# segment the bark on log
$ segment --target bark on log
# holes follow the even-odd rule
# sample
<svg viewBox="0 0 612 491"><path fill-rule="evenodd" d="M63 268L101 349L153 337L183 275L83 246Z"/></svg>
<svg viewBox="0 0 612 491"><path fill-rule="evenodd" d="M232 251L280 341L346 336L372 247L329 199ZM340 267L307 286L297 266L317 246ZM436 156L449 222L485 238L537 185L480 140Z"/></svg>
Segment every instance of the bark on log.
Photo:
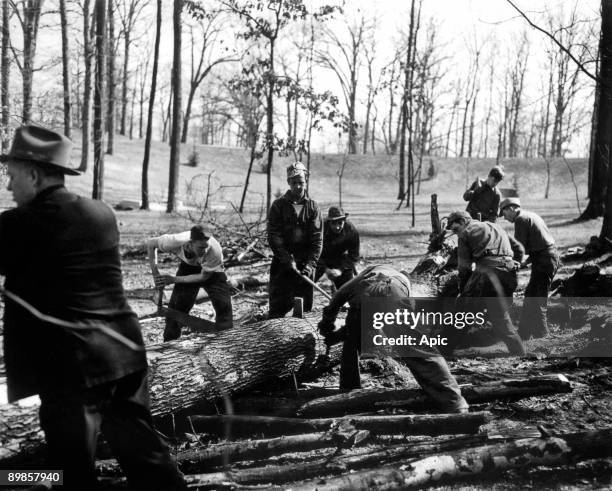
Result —
<svg viewBox="0 0 612 491"><path fill-rule="evenodd" d="M283 418L263 416L231 415L205 416L191 416L196 431L219 435L246 435L259 434L271 436L326 431L339 424L347 422L359 429L369 431L374 434L395 434L399 433L415 435L471 434L477 432L480 426L487 423L492 417L488 411L461 414L405 415L393 416L350 416L339 418L304 419L296 418Z"/></svg>
<svg viewBox="0 0 612 491"><path fill-rule="evenodd" d="M307 461L283 465L273 465L187 476L188 483L193 486L203 483L214 486L214 481L218 480L219 485L229 482L242 485L250 485L270 483L278 484L292 482L297 482L323 475L335 475L368 467L388 464L393 462L404 461L439 452L446 452L481 445L486 442L486 436L472 436L468 437L447 439L442 441L417 444L403 444L374 449L360 449L344 455L321 457ZM189 466L181 467L182 472L189 472ZM182 459L179 453L179 466Z"/></svg>
<svg viewBox="0 0 612 491"><path fill-rule="evenodd" d="M302 417L310 417L339 416L349 413L378 410L384 407L398 407L415 410L427 407L428 400L421 389L362 389L327 397L312 400L304 404L296 413ZM469 403L477 403L490 402L496 400L516 400L527 397L569 392L572 390L570 382L564 375L556 374L520 379L502 380L498 382L476 386L463 386L461 390L464 397Z"/></svg>
<svg viewBox="0 0 612 491"><path fill-rule="evenodd" d="M298 377L315 376L339 360L339 349L332 350L329 357L325 357L325 344L316 331L316 324L307 319L283 318L242 326L214 334L193 335L176 341L155 345L147 349L152 414L157 417L184 410L204 401L214 401L224 396L230 397L275 379L292 376L295 371ZM11 423L0 427L0 465L27 460L32 453L42 442L42 433L38 424L38 408L34 406L25 408L10 404L0 406L0 421Z"/></svg>
<svg viewBox="0 0 612 491"><path fill-rule="evenodd" d="M290 487L294 491L304 491L314 489L325 491L384 489L404 489L409 487L426 485L459 478L498 473L507 469L531 467L542 465L559 465L591 458L605 457L612 455L612 428L543 439L539 438L522 439L502 444L489 445L432 456L409 463L409 468L385 467L374 470L358 472L324 480L320 479L308 481Z"/></svg>

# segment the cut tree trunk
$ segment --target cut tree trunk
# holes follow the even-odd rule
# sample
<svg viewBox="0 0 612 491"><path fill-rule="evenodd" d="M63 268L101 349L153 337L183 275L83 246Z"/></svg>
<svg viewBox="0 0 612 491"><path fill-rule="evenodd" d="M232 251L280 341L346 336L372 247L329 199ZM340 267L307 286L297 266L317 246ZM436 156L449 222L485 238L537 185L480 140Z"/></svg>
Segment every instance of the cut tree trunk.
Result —
<svg viewBox="0 0 612 491"><path fill-rule="evenodd" d="M460 478L495 474L508 469L531 467L542 465L559 465L592 458L599 458L612 455L612 428L543 439L539 438L522 439L501 444L489 445L436 455L410 462L409 468L387 467L347 474L326 480L318 479L290 486L293 491L304 491L314 489L325 491L384 489L404 489L415 486L422 486Z"/></svg>
<svg viewBox="0 0 612 491"><path fill-rule="evenodd" d="M342 418L327 418L313 419L285 418L249 415L192 416L191 420L196 430L217 435L246 435L261 434L265 436L271 436L326 431L331 429L340 424L345 424L349 423L358 429L366 430L374 434L396 434L400 433L414 435L473 434L477 432L479 427L487 423L491 417L489 412L485 411L461 414L403 415L379 416L349 416Z"/></svg>
<svg viewBox="0 0 612 491"><path fill-rule="evenodd" d="M332 396L315 399L304 404L296 413L303 417L310 417L339 416L349 413L378 410L384 407L398 407L415 410L426 408L429 401L421 389L362 389ZM557 374L521 379L502 380L498 382L476 386L463 386L461 390L463 397L470 403L480 403L498 400L517 400L522 398L568 392L572 390L571 384L564 375Z"/></svg>
<svg viewBox="0 0 612 491"><path fill-rule="evenodd" d="M219 333L195 335L175 341L155 345L147 349L152 415L157 418L184 410L204 402L214 402L224 397L231 397L271 381L296 374L298 378L319 375L339 360L340 349L333 349L329 356L325 356L325 344L316 331L315 323L307 319L285 318L271 320L233 328ZM0 421L11 423L0 426L0 465L27 460L42 443L42 433L38 424L38 408L34 406L24 408L11 404L0 406Z"/></svg>

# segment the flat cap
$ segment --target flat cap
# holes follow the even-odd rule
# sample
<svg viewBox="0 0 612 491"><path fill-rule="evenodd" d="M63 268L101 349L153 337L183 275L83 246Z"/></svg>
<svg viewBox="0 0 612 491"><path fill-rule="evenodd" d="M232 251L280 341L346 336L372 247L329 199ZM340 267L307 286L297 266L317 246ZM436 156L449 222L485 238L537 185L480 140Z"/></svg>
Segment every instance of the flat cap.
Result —
<svg viewBox="0 0 612 491"><path fill-rule="evenodd" d="M286 170L287 172L287 179L289 179L293 177L302 176L306 176L307 172L307 171L306 167L300 162L298 161L288 166Z"/></svg>
<svg viewBox="0 0 612 491"><path fill-rule="evenodd" d="M514 206L521 207L520 199L517 197L509 197L501 201L499 211L499 216L502 216L502 213L505 208L509 206Z"/></svg>

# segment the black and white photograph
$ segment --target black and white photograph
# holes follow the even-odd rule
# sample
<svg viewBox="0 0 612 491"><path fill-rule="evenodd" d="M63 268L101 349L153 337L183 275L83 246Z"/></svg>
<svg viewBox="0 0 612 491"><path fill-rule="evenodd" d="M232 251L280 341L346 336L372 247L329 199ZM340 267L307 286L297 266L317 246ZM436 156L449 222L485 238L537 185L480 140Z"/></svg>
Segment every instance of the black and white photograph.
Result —
<svg viewBox="0 0 612 491"><path fill-rule="evenodd" d="M271 490L314 491L419 489L432 491L591 490L612 489L612 0L0 0L0 489L95 491Z"/></svg>

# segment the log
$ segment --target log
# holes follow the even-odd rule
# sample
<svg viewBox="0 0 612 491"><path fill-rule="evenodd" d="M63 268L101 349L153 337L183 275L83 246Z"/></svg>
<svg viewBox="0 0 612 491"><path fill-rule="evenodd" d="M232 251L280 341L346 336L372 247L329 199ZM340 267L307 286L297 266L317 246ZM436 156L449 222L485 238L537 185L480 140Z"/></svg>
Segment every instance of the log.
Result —
<svg viewBox="0 0 612 491"><path fill-rule="evenodd" d="M246 435L261 434L267 436L283 435L327 431L340 424L349 423L358 429L369 431L374 434L395 434L400 433L414 435L471 434L477 432L480 426L487 423L491 419L491 415L488 411L459 414L408 415L372 416L349 416L341 418L326 418L310 419L290 418L250 415L224 415L210 416L200 415L192 416L191 420L196 431L217 435Z"/></svg>
<svg viewBox="0 0 612 491"><path fill-rule="evenodd" d="M471 436L460 438L455 437L436 442L394 445L373 449L361 449L345 455L329 456L286 465L273 465L187 476L187 482L191 487L205 484L209 486L220 485L230 482L241 485L249 485L272 483L276 484L299 481L323 475L335 475L364 468L417 458L426 455L441 452L447 452L463 448L481 445L486 442L486 436ZM182 472L187 472L189 468L181 466ZM182 457L179 453L179 462Z"/></svg>
<svg viewBox="0 0 612 491"><path fill-rule="evenodd" d="M325 344L316 331L316 323L311 319L283 318L242 326L212 334L199 334L152 346L147 349L152 415L157 418L180 411L204 402L213 402L223 397L231 397L271 381L290 376L296 373L298 377L314 377L339 361L339 349L331 351L329 357L325 356ZM0 421L11 423L0 427L0 465L7 465L28 460L42 443L42 433L38 424L38 408L34 406L23 408L17 405L0 405Z"/></svg>
<svg viewBox="0 0 612 491"><path fill-rule="evenodd" d="M384 407L401 407L402 409L421 410L430 402L421 389L361 389L326 397L315 399L304 404L296 411L299 416L308 418L330 416L339 416L349 413L378 410ZM463 386L461 390L464 397L468 402L474 404L499 400L508 400L513 401L528 397L570 392L572 388L570 382L563 374L537 376L527 379L515 379L503 380L490 384Z"/></svg>
<svg viewBox="0 0 612 491"><path fill-rule="evenodd" d="M435 455L409 463L408 468L384 467L373 470L358 472L324 480L320 479L307 481L291 486L292 491L304 491L314 489L325 491L385 489L404 489L417 486L421 487L431 484L461 478L496 474L509 469L531 467L542 465L555 466L592 458L599 458L612 455L612 428L598 431L590 431L555 437L521 439L505 443L483 446Z"/></svg>

